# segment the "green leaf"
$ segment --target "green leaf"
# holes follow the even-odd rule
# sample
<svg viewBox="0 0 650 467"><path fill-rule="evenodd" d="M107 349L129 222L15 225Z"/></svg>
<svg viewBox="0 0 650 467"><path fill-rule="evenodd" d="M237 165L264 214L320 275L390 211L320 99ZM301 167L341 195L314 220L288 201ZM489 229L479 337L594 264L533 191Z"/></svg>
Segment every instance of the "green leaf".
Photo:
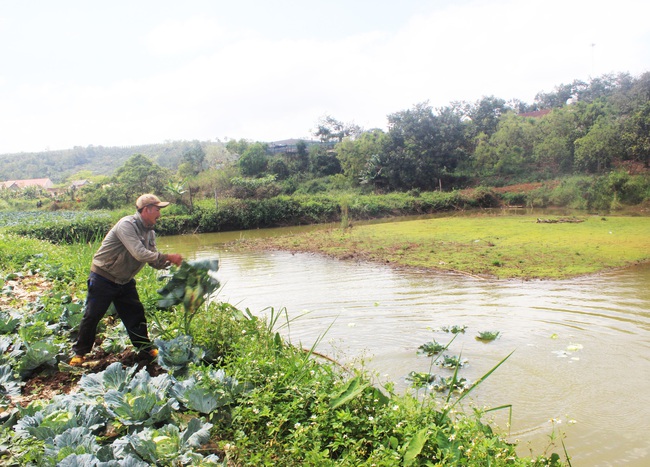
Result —
<svg viewBox="0 0 650 467"><path fill-rule="evenodd" d="M406 466L412 465L421 452L426 442L428 437L427 430L429 429L425 428L416 433L414 437L410 441L406 449L404 456L404 460L403 465Z"/></svg>
<svg viewBox="0 0 650 467"><path fill-rule="evenodd" d="M365 390L370 384L366 382L362 382L361 377L356 377L351 379L341 393L330 401L330 408L335 409L348 402L355 398Z"/></svg>
<svg viewBox="0 0 650 467"><path fill-rule="evenodd" d="M121 362L115 362L110 365L103 371L99 373L83 375L79 383L79 387L87 394L91 396L103 396L110 390L122 391L129 383L137 370L137 364L130 368L124 368Z"/></svg>
<svg viewBox="0 0 650 467"><path fill-rule="evenodd" d="M26 353L21 359L16 369L23 379L30 375L35 370L41 366L47 366L56 367L57 362L56 357L59 352L59 348L54 344L41 341L26 346Z"/></svg>

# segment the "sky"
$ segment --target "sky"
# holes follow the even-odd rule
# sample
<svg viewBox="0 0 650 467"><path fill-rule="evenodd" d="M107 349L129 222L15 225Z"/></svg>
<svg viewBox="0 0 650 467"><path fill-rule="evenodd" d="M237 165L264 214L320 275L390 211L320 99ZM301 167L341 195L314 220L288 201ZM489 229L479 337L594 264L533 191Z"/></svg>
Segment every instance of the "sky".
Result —
<svg viewBox="0 0 650 467"><path fill-rule="evenodd" d="M269 142L292 138L312 139L318 120L326 116L363 127L387 129L387 116L425 102L437 109L456 101L475 102L487 96L532 103L537 93L553 91L556 86L611 73L629 73L636 78L650 69L650 3L646 0L326 0L116 0L106 1L68 0L0 0L0 154L65 149L77 146L129 146L178 140L223 141L234 139Z"/></svg>

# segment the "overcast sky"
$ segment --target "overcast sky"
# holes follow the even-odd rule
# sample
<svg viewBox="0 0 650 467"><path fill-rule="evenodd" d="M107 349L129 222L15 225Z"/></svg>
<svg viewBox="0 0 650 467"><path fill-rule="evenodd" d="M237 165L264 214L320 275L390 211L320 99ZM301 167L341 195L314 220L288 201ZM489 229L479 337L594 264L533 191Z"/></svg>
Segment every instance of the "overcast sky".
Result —
<svg viewBox="0 0 650 467"><path fill-rule="evenodd" d="M398 0L154 0L75 1L71 0L0 0L0 153L62 149L78 146L122 146L181 140L247 139L257 141L273 141L290 138L311 138L318 119L326 115L367 128L386 128L387 116L426 101L438 108L460 100L473 102L486 95L532 103L538 91L550 92L558 85L611 73L627 72L636 77L650 69L650 3L646 0Z"/></svg>

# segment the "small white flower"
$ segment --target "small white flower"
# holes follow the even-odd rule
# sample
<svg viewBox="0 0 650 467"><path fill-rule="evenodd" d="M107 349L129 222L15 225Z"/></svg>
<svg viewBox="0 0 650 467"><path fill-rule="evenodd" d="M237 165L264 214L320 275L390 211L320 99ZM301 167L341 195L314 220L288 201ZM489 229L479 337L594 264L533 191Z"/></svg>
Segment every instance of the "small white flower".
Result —
<svg viewBox="0 0 650 467"><path fill-rule="evenodd" d="M373 416L369 416L368 419L369 421L373 421L374 419L374 417Z"/></svg>
<svg viewBox="0 0 650 467"><path fill-rule="evenodd" d="M298 422L294 424L294 428L297 429L301 427L301 423Z"/></svg>
<svg viewBox="0 0 650 467"><path fill-rule="evenodd" d="M399 410L399 406L397 405L395 405L391 408L395 411L398 411Z"/></svg>

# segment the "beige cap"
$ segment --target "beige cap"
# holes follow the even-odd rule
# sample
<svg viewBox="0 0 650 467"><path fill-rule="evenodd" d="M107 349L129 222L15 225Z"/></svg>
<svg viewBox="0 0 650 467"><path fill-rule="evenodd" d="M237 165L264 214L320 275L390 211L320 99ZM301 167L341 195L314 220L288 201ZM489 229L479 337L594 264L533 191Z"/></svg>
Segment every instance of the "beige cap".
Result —
<svg viewBox="0 0 650 467"><path fill-rule="evenodd" d="M154 205L162 208L169 205L171 203L161 201L156 195L152 194L143 194L137 199L136 204L137 209L139 210L147 206Z"/></svg>

